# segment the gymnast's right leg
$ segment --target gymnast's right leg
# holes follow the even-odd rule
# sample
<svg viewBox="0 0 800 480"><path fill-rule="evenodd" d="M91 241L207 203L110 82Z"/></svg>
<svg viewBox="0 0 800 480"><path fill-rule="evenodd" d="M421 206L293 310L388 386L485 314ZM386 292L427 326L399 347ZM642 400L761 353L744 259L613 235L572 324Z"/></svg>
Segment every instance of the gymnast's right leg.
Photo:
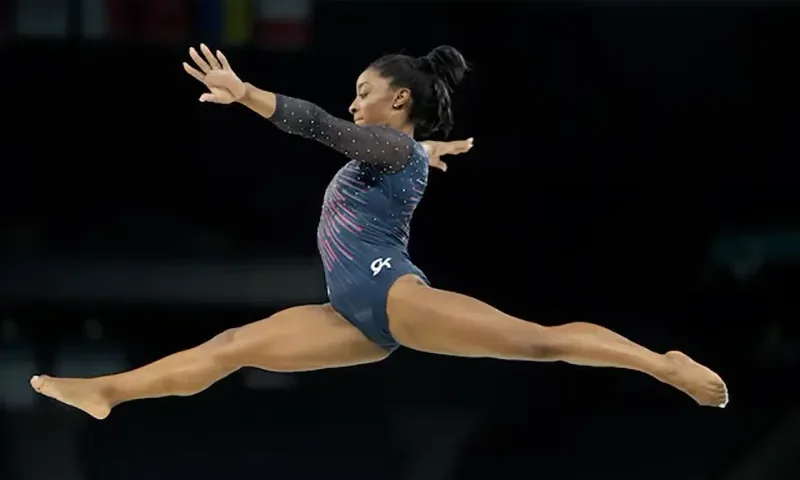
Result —
<svg viewBox="0 0 800 480"><path fill-rule="evenodd" d="M269 318L223 332L207 342L191 349L174 354L134 370L107 376L84 379L70 379L35 375L31 380L31 386L38 392L79 409L98 419L106 418L114 406L133 400L171 396L188 396L201 392L216 382L243 367L256 367L271 371L288 372L306 371L376 362L388 357L388 351L371 342L328 304L289 308Z"/></svg>
<svg viewBox="0 0 800 480"><path fill-rule="evenodd" d="M728 400L727 386L717 374L678 351L659 354L643 347L601 326L577 321L550 328L510 316L476 299L452 292L431 288L414 275L407 275L395 281L389 293L387 310L392 334L401 345L426 352L459 356L547 362L559 361L586 366L623 368L645 373L686 393L701 405L724 407Z"/></svg>

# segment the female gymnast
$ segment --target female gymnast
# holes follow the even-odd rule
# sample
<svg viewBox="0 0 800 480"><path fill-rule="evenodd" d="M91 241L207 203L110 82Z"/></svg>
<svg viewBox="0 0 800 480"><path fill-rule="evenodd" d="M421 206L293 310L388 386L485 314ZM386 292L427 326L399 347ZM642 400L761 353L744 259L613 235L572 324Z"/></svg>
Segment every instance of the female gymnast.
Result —
<svg viewBox="0 0 800 480"><path fill-rule="evenodd" d="M728 403L727 387L718 375L679 352L656 353L596 324L574 323L549 327L515 318L471 297L431 287L423 272L411 262L407 249L410 221L426 187L429 167L447 169L441 156L464 153L472 147L472 141L418 143L413 137L439 131L447 134L452 126L451 93L468 69L460 52L444 45L419 58L398 54L382 57L371 64L356 80L356 97L349 108L353 122L335 118L313 103L259 89L239 79L221 52L213 53L203 44L199 53L193 48L188 52L197 69L184 62L184 70L208 88L199 101L223 104L240 103L269 120L282 131L322 143L349 159L326 189L317 234L318 247L324 267L329 303L290 308L265 319L226 331L200 345L127 372L88 379L33 376L30 383L36 391L77 408L98 419L106 418L114 406L131 400L196 394L244 366L282 372L295 372L363 364L383 360L400 345L421 351L458 356L546 362L562 361L578 365L622 368L643 372L690 395L699 405L723 407Z"/></svg>

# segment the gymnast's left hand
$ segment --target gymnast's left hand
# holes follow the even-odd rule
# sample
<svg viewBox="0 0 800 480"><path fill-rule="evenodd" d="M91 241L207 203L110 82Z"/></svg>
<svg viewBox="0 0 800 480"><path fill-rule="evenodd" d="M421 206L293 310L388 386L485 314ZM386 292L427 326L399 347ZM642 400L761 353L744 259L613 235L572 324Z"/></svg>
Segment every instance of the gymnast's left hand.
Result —
<svg viewBox="0 0 800 480"><path fill-rule="evenodd" d="M465 153L471 150L473 146L473 137L465 140L449 141L426 141L422 142L423 147L428 155L430 168L436 168L446 173L448 166L440 157L447 155L457 155Z"/></svg>
<svg viewBox="0 0 800 480"><path fill-rule="evenodd" d="M240 101L246 95L246 84L233 72L227 59L218 49L215 56L205 44L201 44L202 57L195 48L190 48L189 55L198 68L193 67L187 63L183 63L184 70L193 77L204 84L210 90L198 99L202 102L209 102L221 104L229 104Z"/></svg>

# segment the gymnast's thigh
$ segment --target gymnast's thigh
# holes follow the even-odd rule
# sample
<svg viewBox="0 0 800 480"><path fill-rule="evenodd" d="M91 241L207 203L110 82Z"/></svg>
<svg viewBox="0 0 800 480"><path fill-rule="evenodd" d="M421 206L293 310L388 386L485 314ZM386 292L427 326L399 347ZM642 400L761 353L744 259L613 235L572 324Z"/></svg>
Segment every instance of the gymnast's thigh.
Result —
<svg viewBox="0 0 800 480"><path fill-rule="evenodd" d="M267 318L232 330L228 335L229 339L221 349L232 363L275 371L305 371L356 365L380 361L388 356L388 352L373 343L345 319L329 304L292 307L277 313Z"/></svg>
<svg viewBox="0 0 800 480"><path fill-rule="evenodd" d="M390 329L394 338L403 346L421 351L457 356L523 360L530 359L534 347L547 331L545 327L513 317L477 299L457 293L430 287L421 279L413 275L407 275L398 279L391 288L387 305Z"/></svg>

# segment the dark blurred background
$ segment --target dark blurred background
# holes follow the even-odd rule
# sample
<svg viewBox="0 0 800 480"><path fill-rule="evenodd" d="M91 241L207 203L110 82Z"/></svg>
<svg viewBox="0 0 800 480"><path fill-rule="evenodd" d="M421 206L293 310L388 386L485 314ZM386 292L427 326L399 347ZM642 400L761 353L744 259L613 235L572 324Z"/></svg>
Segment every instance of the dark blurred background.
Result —
<svg viewBox="0 0 800 480"><path fill-rule="evenodd" d="M800 199L796 177L800 8L765 2L679 3L582 2L448 3L310 0L8 0L0 2L0 87L4 125L0 132L0 478L15 480L310 478L426 480L577 479L786 480L800 478L800 405L797 393L800 238ZM442 42L458 47L476 67L457 96L457 137L475 136L472 153L453 159L449 173L432 172L428 192L415 217L412 254L436 286L476 296L516 316L549 325L582 319L606 325L656 350L681 349L722 373L733 398L727 410L700 409L685 396L640 374L559 365L454 359L401 350L380 365L293 375L243 370L197 397L126 403L103 423L33 394L26 381L35 372L82 376L118 371L196 344L224 329L267 316L285 306L326 301L322 272L315 248L315 229L324 188L344 159L318 145L284 135L246 108L199 104L202 87L183 72L188 47L202 41L224 50L239 75L261 87L311 100L345 118L360 69L380 55L401 50L420 56Z"/></svg>

